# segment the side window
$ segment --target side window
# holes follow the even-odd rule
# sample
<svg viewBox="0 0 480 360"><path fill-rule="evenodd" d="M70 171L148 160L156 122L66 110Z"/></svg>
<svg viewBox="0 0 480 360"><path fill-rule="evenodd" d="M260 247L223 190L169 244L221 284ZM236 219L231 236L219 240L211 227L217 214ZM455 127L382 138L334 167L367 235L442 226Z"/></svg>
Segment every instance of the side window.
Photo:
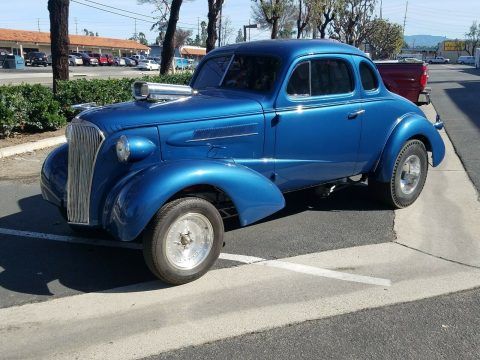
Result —
<svg viewBox="0 0 480 360"><path fill-rule="evenodd" d="M339 59L321 59L312 61L311 76L311 89L312 96L342 94L351 93L354 89L354 83L352 74L349 66L346 61Z"/></svg>
<svg viewBox="0 0 480 360"><path fill-rule="evenodd" d="M361 62L359 67L361 80L362 84L364 90L368 91L372 91L377 89L378 87L378 80L376 75L371 67L367 63L363 62Z"/></svg>
<svg viewBox="0 0 480 360"><path fill-rule="evenodd" d="M287 94L295 97L298 96L310 96L311 92L310 85L310 62L305 62L298 65L293 72L289 80L287 87Z"/></svg>

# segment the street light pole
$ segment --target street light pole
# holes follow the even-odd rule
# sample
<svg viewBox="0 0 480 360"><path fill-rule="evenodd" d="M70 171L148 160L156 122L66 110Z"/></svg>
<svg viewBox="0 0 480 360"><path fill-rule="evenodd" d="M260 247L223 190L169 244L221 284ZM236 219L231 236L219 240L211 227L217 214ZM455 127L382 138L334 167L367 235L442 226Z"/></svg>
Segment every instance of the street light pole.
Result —
<svg viewBox="0 0 480 360"><path fill-rule="evenodd" d="M247 40L247 29L258 28L258 24L248 24L250 25L245 25L243 26L244 30L244 42L248 41Z"/></svg>

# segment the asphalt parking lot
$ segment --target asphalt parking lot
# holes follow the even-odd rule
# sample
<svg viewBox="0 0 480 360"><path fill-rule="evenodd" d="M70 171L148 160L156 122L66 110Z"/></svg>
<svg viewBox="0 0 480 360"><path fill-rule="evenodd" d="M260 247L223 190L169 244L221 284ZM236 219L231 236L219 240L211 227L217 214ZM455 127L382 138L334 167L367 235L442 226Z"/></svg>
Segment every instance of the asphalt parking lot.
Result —
<svg viewBox="0 0 480 360"><path fill-rule="evenodd" d="M476 358L479 348L478 318L480 275L480 208L475 192L445 133L441 133L447 144L447 158L440 168L431 169L423 194L413 206L396 212L383 208L370 198L365 187L360 186L341 191L326 199L319 198L309 191L289 194L285 210L262 222L242 229L233 220L227 224L226 243L216 267L200 280L180 287L168 287L153 278L145 267L139 245L128 247L111 241L106 234L94 233L80 238L70 230L56 209L42 200L39 193L38 174L47 150L0 160L0 334L1 358L144 358L285 358L420 358L425 359ZM424 109L432 121L436 113L429 107Z"/></svg>
<svg viewBox="0 0 480 360"><path fill-rule="evenodd" d="M480 88L480 69L476 69L472 66L464 65L430 65L429 75L430 73L429 85L432 89L432 101L437 111L441 116L445 123L446 128L456 150L476 188L480 193L480 104L479 100Z"/></svg>
<svg viewBox="0 0 480 360"><path fill-rule="evenodd" d="M111 78L134 77L140 77L144 75L150 75L158 73L158 71L142 71L133 67L119 66L121 67L111 66L72 66L69 68L70 74L70 79L76 79L85 78L89 79L94 78ZM22 70L0 69L0 84L40 83L46 85L51 85L52 81L52 71L51 66L45 67L33 67L29 66Z"/></svg>

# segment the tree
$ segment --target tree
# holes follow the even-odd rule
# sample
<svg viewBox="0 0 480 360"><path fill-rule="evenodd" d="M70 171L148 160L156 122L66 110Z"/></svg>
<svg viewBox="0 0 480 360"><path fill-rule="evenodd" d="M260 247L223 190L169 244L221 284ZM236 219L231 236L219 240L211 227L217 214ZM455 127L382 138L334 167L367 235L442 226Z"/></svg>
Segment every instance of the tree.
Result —
<svg viewBox="0 0 480 360"><path fill-rule="evenodd" d="M51 43L52 61L53 83L53 92L56 93L57 89L57 81L62 80L69 80L69 74L68 53L69 45L68 26L69 8L69 0L48 0L48 8L50 19L50 31Z"/></svg>
<svg viewBox="0 0 480 360"><path fill-rule="evenodd" d="M231 36L232 36L234 32L234 27L233 29L232 23L229 17L225 17L224 21L222 22L221 35L221 44L222 46L228 44L229 44Z"/></svg>
<svg viewBox="0 0 480 360"><path fill-rule="evenodd" d="M358 47L363 43L371 29L370 23L373 19L376 0L343 0L343 6L337 9L337 13L333 22L333 29L331 33L331 37L351 45Z"/></svg>
<svg viewBox="0 0 480 360"><path fill-rule="evenodd" d="M166 74L171 67L175 49L174 44L174 39L177 23L179 19L179 14L182 3L183 0L172 0L169 19L167 28L165 33L165 37L163 43L161 59L161 63L160 74Z"/></svg>
<svg viewBox="0 0 480 360"><path fill-rule="evenodd" d="M244 42L244 35L241 27L238 31L235 41L235 43L239 43Z"/></svg>
<svg viewBox="0 0 480 360"><path fill-rule="evenodd" d="M474 21L470 27L468 32L465 35L466 42L465 43L465 49L469 55L473 56L475 53L475 49L479 46L480 42L480 24L475 21Z"/></svg>
<svg viewBox="0 0 480 360"><path fill-rule="evenodd" d="M178 27L175 33L174 42L174 44L175 48L179 48L184 45L187 44L189 39L192 34L192 31L190 30L186 30L179 28Z"/></svg>
<svg viewBox="0 0 480 360"><path fill-rule="evenodd" d="M200 38L201 41L200 46L206 47L206 43L208 35L207 32L207 23L204 21L203 20L200 24L201 30L201 34Z"/></svg>
<svg viewBox="0 0 480 360"><path fill-rule="evenodd" d="M155 11L159 14L157 21L152 27L151 29L158 29L160 34L157 38L157 42L161 41L163 45L162 49L160 73L165 75L171 67L175 49L174 44L174 39L180 10L183 0L136 0L140 4L153 4L156 9ZM168 17L168 23L166 20Z"/></svg>
<svg viewBox="0 0 480 360"><path fill-rule="evenodd" d="M327 32L327 30L331 24L335 17L339 9L341 9L344 5L344 0L319 0L315 6L313 6L312 11L311 19L313 31L313 37L316 38L317 36L315 35L318 31L320 38L325 39Z"/></svg>
<svg viewBox="0 0 480 360"><path fill-rule="evenodd" d="M137 33L139 34L134 34L133 36L129 38L129 40L133 40L138 42L142 44L147 46L148 44L148 40L146 38L145 34L142 32Z"/></svg>
<svg viewBox="0 0 480 360"><path fill-rule="evenodd" d="M313 14L319 11L316 9L322 7L322 0L297 0L298 12L296 23L297 29L297 39L302 38L305 30L311 24Z"/></svg>
<svg viewBox="0 0 480 360"><path fill-rule="evenodd" d="M401 25L389 22L388 20L376 19L371 22L370 26L371 28L366 39L370 47L373 59L388 59L399 53L404 43L403 36L403 29Z"/></svg>
<svg viewBox="0 0 480 360"><path fill-rule="evenodd" d="M285 38L287 34L291 34L291 29L293 29L293 24L295 17L295 11L293 3L293 0L251 0L255 3L252 6L252 14L256 23L258 23L262 29L271 29L271 39L276 39L280 34Z"/></svg>
<svg viewBox="0 0 480 360"><path fill-rule="evenodd" d="M84 34L85 32L85 36L90 36L92 37L97 36L98 38L99 34L98 32L94 33L93 31L89 31L89 30L85 28L86 29L83 29Z"/></svg>
<svg viewBox="0 0 480 360"><path fill-rule="evenodd" d="M217 24L224 0L208 0L208 23L207 28L206 51L207 53L215 48L215 44L217 39Z"/></svg>

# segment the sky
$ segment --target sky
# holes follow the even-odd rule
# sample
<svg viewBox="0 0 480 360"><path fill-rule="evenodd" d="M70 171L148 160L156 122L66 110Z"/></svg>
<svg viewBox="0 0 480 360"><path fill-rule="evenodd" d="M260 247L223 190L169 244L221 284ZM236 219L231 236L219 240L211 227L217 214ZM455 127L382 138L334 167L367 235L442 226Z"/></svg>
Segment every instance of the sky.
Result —
<svg viewBox="0 0 480 360"><path fill-rule="evenodd" d="M424 34L445 36L449 38L462 38L474 20L480 21L480 0L409 0L405 31L405 35L413 35ZM135 20L130 18L122 17L79 4L78 2L88 3L84 0L72 0L70 4L70 34L82 34L84 28L94 32L98 32L100 36L126 38L132 36L135 30ZM0 0L0 28L5 28L31 30L49 31L49 22L47 6L47 0L24 0L18 1ZM230 42L234 42L238 30L251 19L251 0L225 0L223 19L228 18L235 30L230 38ZM181 10L179 23L180 27L191 30L196 35L199 21L205 20L208 11L207 0L184 0ZM95 2L150 16L155 16L154 7L150 5L138 5L136 0L95 0ZM383 0L383 17L403 25L405 12L406 0ZM144 32L149 41L154 41L156 34L150 30L151 23L137 20L137 32ZM268 38L269 31L253 29L251 33L251 40ZM131 16L153 21L145 17L129 14ZM376 11L379 15L380 0L377 0L378 4ZM90 2L93 7L97 5Z"/></svg>

